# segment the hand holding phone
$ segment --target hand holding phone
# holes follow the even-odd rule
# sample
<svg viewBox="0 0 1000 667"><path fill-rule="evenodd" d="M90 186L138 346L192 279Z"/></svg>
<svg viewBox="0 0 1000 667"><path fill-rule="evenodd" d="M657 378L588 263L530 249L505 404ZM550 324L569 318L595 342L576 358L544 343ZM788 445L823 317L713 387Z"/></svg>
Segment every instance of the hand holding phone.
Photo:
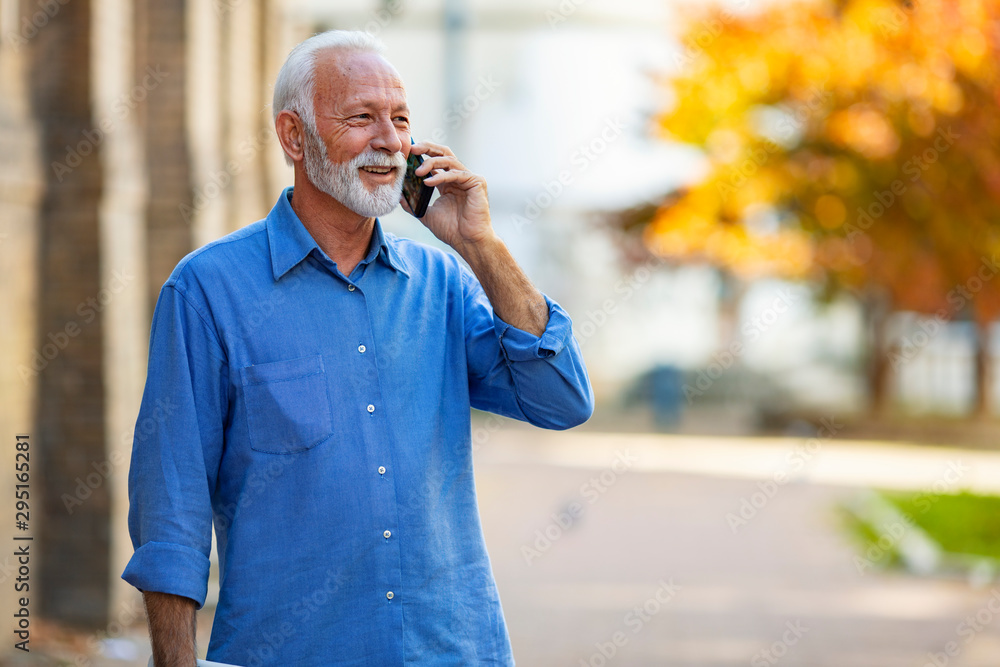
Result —
<svg viewBox="0 0 1000 667"><path fill-rule="evenodd" d="M403 188L403 195L414 216L420 219L424 215L435 187L424 185L424 177L416 176L415 171L423 162L424 157L411 152L407 160L407 168L404 179ZM411 136L411 145L415 143Z"/></svg>

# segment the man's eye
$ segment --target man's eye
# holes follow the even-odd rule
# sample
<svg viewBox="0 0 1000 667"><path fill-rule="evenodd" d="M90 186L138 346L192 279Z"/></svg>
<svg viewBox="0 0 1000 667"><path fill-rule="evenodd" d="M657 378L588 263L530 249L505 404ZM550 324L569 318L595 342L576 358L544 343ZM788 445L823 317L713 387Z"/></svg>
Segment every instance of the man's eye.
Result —
<svg viewBox="0 0 1000 667"><path fill-rule="evenodd" d="M362 119L366 119L370 118L370 114L365 113L363 114L359 114L354 117L356 118Z"/></svg>

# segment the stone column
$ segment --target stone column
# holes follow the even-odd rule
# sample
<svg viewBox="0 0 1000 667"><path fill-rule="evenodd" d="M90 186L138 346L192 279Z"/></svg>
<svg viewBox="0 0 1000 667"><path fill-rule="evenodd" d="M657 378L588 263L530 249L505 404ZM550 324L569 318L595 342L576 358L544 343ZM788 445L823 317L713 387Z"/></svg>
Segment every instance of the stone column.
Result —
<svg viewBox="0 0 1000 667"><path fill-rule="evenodd" d="M191 224L184 211L192 206L192 186L186 122L188 65L185 46L187 0L136 0L136 77L140 85L148 91L145 102L139 109L143 121L146 169L148 176L147 232L148 286L150 302L154 303L161 287L179 260L193 248Z"/></svg>
<svg viewBox="0 0 1000 667"><path fill-rule="evenodd" d="M224 141L227 155L226 172L233 180L228 186L229 202L229 216L227 231L238 229L266 215L272 203L272 192L264 193L264 157L266 144L270 139L270 135L263 133L265 117L269 118L270 107L265 107L261 90L260 74L263 64L263 55L261 29L262 3L252 0L231 3L225 22L226 39L225 112L226 117Z"/></svg>
<svg viewBox="0 0 1000 667"><path fill-rule="evenodd" d="M92 114L91 30L92 1L74 0L63 5L29 42L31 104L40 129L44 186L38 220L38 293L36 347L44 357L38 365L34 471L36 532L37 612L44 616L83 627L100 628L107 623L110 544L109 527L110 502L107 485L97 483L93 489L75 491L86 480L92 465L105 461L106 440L104 354L104 309L114 296L111 285L102 283L98 208L103 190L100 156L105 129ZM80 496L80 503L67 509L63 495ZM24 3L26 13L36 8Z"/></svg>
<svg viewBox="0 0 1000 667"><path fill-rule="evenodd" d="M37 316L37 213L43 186L37 134L28 100L26 68L30 54L25 41L37 28L23 23L17 0L0 0L0 110L0 286L0 313L5 313L0 322L0 434L4 446L0 450L0 465L13 473L15 461L14 441L17 434L37 435L34 426L34 407L37 376L33 360L38 344L35 325ZM12 552L0 556L0 585L11 591L16 561ZM12 474L0 477L0 496L14 499L15 481ZM11 619L14 612L14 595L0 596L0 617ZM42 488L37 477L33 482L35 515L42 511ZM14 517L10 514L6 525L0 532L0 538L11 544L12 533L19 533L12 524ZM14 652L13 640L0 653ZM6 512L14 512L13 505L8 503ZM32 603L32 614L38 608Z"/></svg>
<svg viewBox="0 0 1000 667"><path fill-rule="evenodd" d="M227 172L224 145L222 57L222 28L234 0L189 0L187 55L189 62L196 63L188 72L188 94L187 98L188 134L192 162L193 208L186 214L192 224L193 246L199 247L227 233L227 192L230 177Z"/></svg>
<svg viewBox="0 0 1000 667"><path fill-rule="evenodd" d="M127 483L133 435L144 383L151 308L148 297L145 257L147 182L139 109L148 103L148 81L144 72L137 80L135 64L135 20L132 0L93 0L93 34L94 108L97 118L106 120L114 128L104 140L101 158L105 183L99 211L103 281L122 287L105 309L104 363L107 435L105 469L111 498L111 526L110 617L109 634L143 613L139 593L119 577L133 552L127 529L128 498Z"/></svg>

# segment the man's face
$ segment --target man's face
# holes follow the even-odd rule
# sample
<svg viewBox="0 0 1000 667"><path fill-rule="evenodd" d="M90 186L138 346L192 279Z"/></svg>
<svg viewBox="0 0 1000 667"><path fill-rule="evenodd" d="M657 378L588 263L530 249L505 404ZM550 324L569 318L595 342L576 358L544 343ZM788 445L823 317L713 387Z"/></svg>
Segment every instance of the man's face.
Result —
<svg viewBox="0 0 1000 667"><path fill-rule="evenodd" d="M383 215L394 209L399 200L409 148L409 114L402 84L396 71L380 56L373 54L339 52L332 50L321 54L316 65L315 98L316 134L306 129L305 162L307 176L314 185L357 213L367 216Z"/></svg>

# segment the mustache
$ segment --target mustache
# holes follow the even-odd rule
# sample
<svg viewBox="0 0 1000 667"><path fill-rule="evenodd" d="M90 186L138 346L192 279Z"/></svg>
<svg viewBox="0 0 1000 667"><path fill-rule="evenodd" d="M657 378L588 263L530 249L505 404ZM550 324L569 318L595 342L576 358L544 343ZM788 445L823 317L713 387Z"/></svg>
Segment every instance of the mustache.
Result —
<svg viewBox="0 0 1000 667"><path fill-rule="evenodd" d="M352 159L348 165L352 168L359 168L367 166L382 167L396 167L404 170L406 166L406 159L401 152L396 152L392 154L388 154L383 152L369 149L363 152Z"/></svg>

